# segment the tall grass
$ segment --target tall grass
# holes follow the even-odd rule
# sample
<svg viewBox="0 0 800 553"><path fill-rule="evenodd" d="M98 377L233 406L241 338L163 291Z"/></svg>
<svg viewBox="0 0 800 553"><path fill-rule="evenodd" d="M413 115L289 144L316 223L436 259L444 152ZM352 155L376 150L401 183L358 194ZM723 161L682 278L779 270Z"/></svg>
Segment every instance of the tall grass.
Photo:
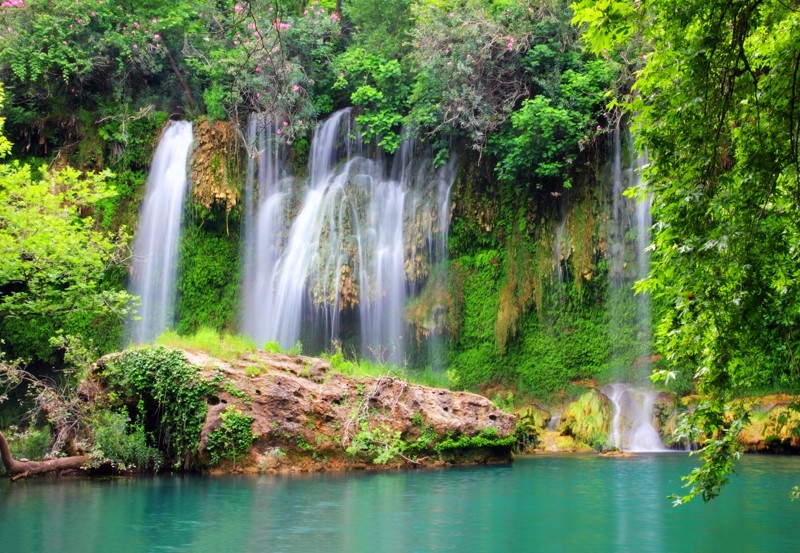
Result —
<svg viewBox="0 0 800 553"><path fill-rule="evenodd" d="M156 340L157 344L175 348L202 350L212 356L227 361L244 358L251 353L256 353L259 349L257 343L249 337L242 335L235 335L227 333L220 333L212 328L202 327L192 336L183 336L174 331L168 330L161 334Z"/></svg>
<svg viewBox="0 0 800 553"><path fill-rule="evenodd" d="M393 364L383 363L366 358L351 360L345 359L342 351L338 351L330 355L324 353L321 357L329 361L333 370L338 373L355 378L391 376L406 380L414 384L440 388L451 388L452 384L445 372L436 371L429 367L422 370L411 370L399 367Z"/></svg>
<svg viewBox="0 0 800 553"><path fill-rule="evenodd" d="M254 354L260 350L272 353L286 353L290 355L300 354L303 346L299 343L288 351L282 351L276 342L267 342L261 349L256 342L247 336L222 333L210 328L202 327L194 335L184 336L169 330L160 335L156 340L157 344L174 348L201 350L214 357L227 361L247 358L249 354ZM378 362L367 358L351 360L345 358L340 349L334 354L322 354L321 357L329 361L333 370L338 373L355 378L390 376L401 378L414 384L450 389L453 385L446 373L434 370L430 367L420 370L405 369L392 364Z"/></svg>

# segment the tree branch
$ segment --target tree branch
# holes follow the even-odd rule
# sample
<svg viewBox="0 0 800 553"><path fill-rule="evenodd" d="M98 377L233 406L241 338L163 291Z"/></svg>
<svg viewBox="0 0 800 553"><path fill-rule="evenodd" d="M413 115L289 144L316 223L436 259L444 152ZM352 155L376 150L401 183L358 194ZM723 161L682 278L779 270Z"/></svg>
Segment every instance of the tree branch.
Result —
<svg viewBox="0 0 800 553"><path fill-rule="evenodd" d="M21 478L55 471L81 469L89 460L89 456L74 456L42 461L17 461L12 456L6 439L2 432L0 432L0 457L7 471L11 476L11 480L15 481Z"/></svg>

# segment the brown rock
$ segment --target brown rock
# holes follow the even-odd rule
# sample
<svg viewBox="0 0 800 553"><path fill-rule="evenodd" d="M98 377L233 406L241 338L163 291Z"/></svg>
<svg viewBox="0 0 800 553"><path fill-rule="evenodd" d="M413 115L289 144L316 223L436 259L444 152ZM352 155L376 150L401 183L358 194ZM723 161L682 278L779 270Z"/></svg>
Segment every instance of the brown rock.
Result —
<svg viewBox="0 0 800 553"><path fill-rule="evenodd" d="M448 435L472 437L493 428L501 439L511 436L515 428L515 417L494 407L487 398L475 394L415 385L395 377L353 378L334 372L326 360L307 357L265 353L251 354L247 360L228 363L197 351L184 351L188 362L202 368L201 375L210 380L219 374L223 375L226 385L218 387L218 394L208 398L208 412L201 436L200 448L201 460L210 434L221 425L220 416L230 405L253 417L253 431L257 436L250 462L258 464L264 470L325 470L331 468L365 467L364 459L354 458L344 451L366 423L368 429L382 433L397 432L405 442L410 443L418 439L424 431L433 432L439 441ZM485 462L509 460L511 447L482 449L476 454L448 456L449 461ZM284 458L265 459L265 452L283 452ZM412 458L395 457L394 464L412 463ZM439 458L429 453L423 463L433 463Z"/></svg>

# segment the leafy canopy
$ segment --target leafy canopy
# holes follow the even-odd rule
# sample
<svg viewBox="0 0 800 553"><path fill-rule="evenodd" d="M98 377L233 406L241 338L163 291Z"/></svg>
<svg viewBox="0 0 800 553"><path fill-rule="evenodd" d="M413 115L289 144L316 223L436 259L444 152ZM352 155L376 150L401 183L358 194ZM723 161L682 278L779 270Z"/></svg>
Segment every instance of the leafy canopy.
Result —
<svg viewBox="0 0 800 553"><path fill-rule="evenodd" d="M701 453L706 464L688 477L689 494L675 499L678 504L699 494L706 500L717 496L738 453L737 436L748 413L728 408L729 399L767 389L800 390L800 291L795 283L800 275L800 216L797 207L800 196L800 104L798 100L800 55L799 14L797 4L774 0L654 0L646 2L583 0L574 4L576 23L584 25L586 43L595 53L642 65L630 89L622 89L619 101L633 114L639 145L650 152L650 164L645 177L654 195L653 265L649 276L638 287L657 296L670 308L656 330L661 348L674 367L655 376L669 380L681 372L691 372L699 391L709 397L689 420L689 428L706 435L708 444ZM633 37L641 42L638 59L629 57L629 46L623 43Z"/></svg>

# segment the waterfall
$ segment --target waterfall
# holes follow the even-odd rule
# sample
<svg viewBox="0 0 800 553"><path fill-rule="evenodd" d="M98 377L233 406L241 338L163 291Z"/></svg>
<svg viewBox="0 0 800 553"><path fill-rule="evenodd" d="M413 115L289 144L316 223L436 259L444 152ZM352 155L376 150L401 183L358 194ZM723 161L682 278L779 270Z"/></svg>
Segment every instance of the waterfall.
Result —
<svg viewBox="0 0 800 553"><path fill-rule="evenodd" d="M615 409L612 427L612 439L614 446L623 451L638 452L645 452L666 451L662 443L660 436L653 425L654 413L654 406L659 392L637 389L623 383L613 383L602 390L612 402Z"/></svg>
<svg viewBox="0 0 800 553"><path fill-rule="evenodd" d="M610 323L614 369L619 374L631 368L635 379L650 373L650 343L651 339L650 302L649 295L643 294L633 297L634 282L647 277L650 265L651 217L652 195L645 192L642 173L647 163L647 153L640 154L635 150L633 136L625 130L615 129L610 141L610 161L608 165L608 190L611 196L608 202L608 238L607 255L609 267L609 295ZM638 343L634 351L629 350L631 341ZM631 338L619 339L629 332ZM634 196L627 195L627 191L637 192ZM616 344L627 344L623 349ZM635 359L630 366L632 355Z"/></svg>
<svg viewBox="0 0 800 553"><path fill-rule="evenodd" d="M317 350L329 348L332 341L346 337L352 345L355 339L362 354L401 365L404 359L406 326L403 313L407 300L415 294L433 266L446 258L450 191L455 178L455 161L435 169L431 155L414 142L405 141L392 158L369 157L353 126L350 108L335 113L313 134L307 179L295 178L288 174L285 153L276 141L277 129L270 124L251 119L247 133L252 152L245 185L244 270L242 313L243 329L257 341L276 341L288 349L300 340Z"/></svg>
<svg viewBox="0 0 800 553"><path fill-rule="evenodd" d="M151 341L170 326L173 320L178 251L182 213L189 180L187 176L187 163L193 139L191 122L170 122L166 128L156 150L147 180L144 200L133 246L133 263L129 289L132 294L141 298L141 304L138 310L138 319L130 322L127 331L129 338L136 344Z"/></svg>
<svg viewBox="0 0 800 553"><path fill-rule="evenodd" d="M249 153L244 191L244 264L246 268L242 290L242 306L258 306L242 310L242 327L245 332L261 342L270 339L277 339L275 332L278 322L273 311L275 296L275 280L278 261L285 241L284 214L291 192L293 181L286 168L286 149L276 138L277 125L268 123L254 115L249 119L247 136Z"/></svg>

